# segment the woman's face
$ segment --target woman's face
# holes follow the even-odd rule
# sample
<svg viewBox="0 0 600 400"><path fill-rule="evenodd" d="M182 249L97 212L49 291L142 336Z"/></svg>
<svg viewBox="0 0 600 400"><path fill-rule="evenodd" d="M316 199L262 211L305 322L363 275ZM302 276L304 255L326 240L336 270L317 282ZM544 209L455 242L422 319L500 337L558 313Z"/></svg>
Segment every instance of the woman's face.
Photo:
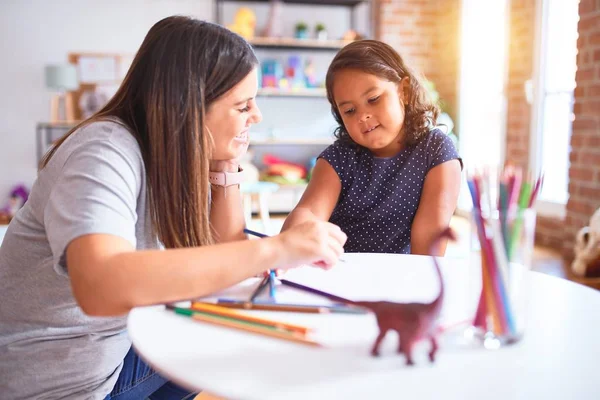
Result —
<svg viewBox="0 0 600 400"><path fill-rule="evenodd" d="M262 115L255 101L258 86L256 69L253 69L243 80L211 104L206 114L206 126L214 139L213 160L231 160L240 157L247 148L249 140L249 130L252 125L262 120Z"/></svg>
<svg viewBox="0 0 600 400"><path fill-rule="evenodd" d="M336 73L333 88L333 95L337 108L347 132L355 142L369 149L378 157L388 157L397 154L402 148L402 131L405 114L405 99L404 92L408 82L406 77L399 84L379 78L375 75L352 69L345 69Z"/></svg>

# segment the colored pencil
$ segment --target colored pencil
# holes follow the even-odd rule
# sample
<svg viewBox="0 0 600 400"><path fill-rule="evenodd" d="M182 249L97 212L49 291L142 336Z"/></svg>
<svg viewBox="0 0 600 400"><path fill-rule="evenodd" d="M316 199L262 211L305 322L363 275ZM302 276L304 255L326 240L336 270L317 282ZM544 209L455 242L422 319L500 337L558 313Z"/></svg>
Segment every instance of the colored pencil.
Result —
<svg viewBox="0 0 600 400"><path fill-rule="evenodd" d="M317 289L313 288L297 283L284 279L280 279L281 283L285 285L313 294L321 296L337 302L346 304L351 305L353 301Z"/></svg>
<svg viewBox="0 0 600 400"><path fill-rule="evenodd" d="M369 312L364 309L357 307L318 305L284 304L276 303L270 303L248 302L226 299L218 299L217 305L228 308L252 310L286 312L309 313L361 314L365 314Z"/></svg>
<svg viewBox="0 0 600 400"><path fill-rule="evenodd" d="M266 275L263 279L252 294L249 300L249 302L253 302L257 296L261 293L268 284L270 280L270 275Z"/></svg>
<svg viewBox="0 0 600 400"><path fill-rule="evenodd" d="M272 268L269 272L269 295L271 299L275 299L275 284L276 286L275 277L275 272Z"/></svg>
<svg viewBox="0 0 600 400"><path fill-rule="evenodd" d="M258 232L245 228L244 228L243 232L247 234L255 236L261 238L269 237L268 235ZM346 261L344 259L340 259L337 261L344 262Z"/></svg>
<svg viewBox="0 0 600 400"><path fill-rule="evenodd" d="M231 317L237 319L273 326L273 327L299 333L305 335L312 329L302 326L258 317L242 313L223 306L212 303L208 303L196 302L192 302L191 309L197 311L201 311L222 316Z"/></svg>
<svg viewBox="0 0 600 400"><path fill-rule="evenodd" d="M186 312L182 310L174 309L177 314L183 315L191 318L197 321L209 323L218 326L230 328L271 337L290 341L311 346L321 347L322 345L319 343L296 334L282 331L274 328L266 327L256 324L244 321L238 321L217 316L210 316L201 314L194 312Z"/></svg>

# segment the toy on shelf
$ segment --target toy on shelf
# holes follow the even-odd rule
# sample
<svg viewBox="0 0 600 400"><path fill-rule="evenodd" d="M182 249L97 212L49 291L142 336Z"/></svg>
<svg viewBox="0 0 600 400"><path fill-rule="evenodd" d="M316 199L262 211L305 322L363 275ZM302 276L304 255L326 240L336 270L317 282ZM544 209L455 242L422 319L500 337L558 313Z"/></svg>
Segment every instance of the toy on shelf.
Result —
<svg viewBox="0 0 600 400"><path fill-rule="evenodd" d="M306 87L311 88L316 88L318 87L316 75L316 70L315 65L312 59L308 58L305 63L304 69L304 73L306 85Z"/></svg>
<svg viewBox="0 0 600 400"><path fill-rule="evenodd" d="M571 266L573 273L578 276L585 277L600 277L600 208L591 217L589 225L580 229L576 235L575 252L575 258Z"/></svg>
<svg viewBox="0 0 600 400"><path fill-rule="evenodd" d="M0 209L0 220L4 223L8 223L16 214L19 209L24 205L28 198L29 192L24 185L17 186L11 191L8 203L4 208Z"/></svg>
<svg viewBox="0 0 600 400"><path fill-rule="evenodd" d="M262 70L261 74L262 78L262 88L278 88L280 80L283 78L283 68L280 62L272 59L262 61Z"/></svg>
<svg viewBox="0 0 600 400"><path fill-rule="evenodd" d="M261 177L261 180L273 182L285 185L286 184L291 184L306 183L305 179L307 172L306 167L299 164L290 163L270 154L265 154L263 157L263 163L266 167Z"/></svg>
<svg viewBox="0 0 600 400"><path fill-rule="evenodd" d="M282 9L282 5L280 0L271 0L268 19L266 24L264 28L260 32L261 36L266 37L282 37L281 15Z"/></svg>
<svg viewBox="0 0 600 400"><path fill-rule="evenodd" d="M351 41L362 40L366 38L366 37L353 30L348 30L343 36L342 40L347 41Z"/></svg>
<svg viewBox="0 0 600 400"><path fill-rule="evenodd" d="M292 89L301 89L306 87L304 76L304 72L302 66L302 61L300 56L296 55L291 55L288 59L287 67L285 70L285 75Z"/></svg>
<svg viewBox="0 0 600 400"><path fill-rule="evenodd" d="M238 34L247 40L253 39L255 34L256 21L256 17L253 11L249 8L245 7L240 7L237 11L235 15L233 24L228 25L227 28L232 31Z"/></svg>

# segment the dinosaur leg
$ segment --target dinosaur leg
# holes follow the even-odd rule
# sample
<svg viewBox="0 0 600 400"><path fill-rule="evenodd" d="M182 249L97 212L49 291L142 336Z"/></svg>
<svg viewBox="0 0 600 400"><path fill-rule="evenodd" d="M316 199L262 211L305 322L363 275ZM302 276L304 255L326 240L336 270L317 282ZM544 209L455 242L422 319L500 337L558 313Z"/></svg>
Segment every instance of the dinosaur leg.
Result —
<svg viewBox="0 0 600 400"><path fill-rule="evenodd" d="M374 356L376 357L380 355L379 351L379 347L381 343L387 332L387 330L380 330L380 332L372 348L371 352L372 356Z"/></svg>
<svg viewBox="0 0 600 400"><path fill-rule="evenodd" d="M429 358L431 362L434 362L436 353L439 347L436 339L435 336L432 335L430 338L431 344L431 349L429 353Z"/></svg>
<svg viewBox="0 0 600 400"><path fill-rule="evenodd" d="M404 353L406 360L406 364L410 366L414 365L414 362L412 358L412 349L414 341L415 340L411 337L403 337L405 338L401 338L401 341L402 353Z"/></svg>

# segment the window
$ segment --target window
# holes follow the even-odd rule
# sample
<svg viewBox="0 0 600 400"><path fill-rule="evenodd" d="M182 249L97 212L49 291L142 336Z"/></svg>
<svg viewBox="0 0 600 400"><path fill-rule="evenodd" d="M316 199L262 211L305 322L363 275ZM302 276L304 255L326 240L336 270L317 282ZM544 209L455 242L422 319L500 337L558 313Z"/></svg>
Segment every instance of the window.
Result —
<svg viewBox="0 0 600 400"><path fill-rule="evenodd" d="M539 196L540 213L558 216L564 215L564 206L568 199L569 148L573 116L573 110L577 48L578 0L538 0L538 31L534 85L535 89L531 140L531 165L538 172L543 171L545 176L543 189Z"/></svg>

